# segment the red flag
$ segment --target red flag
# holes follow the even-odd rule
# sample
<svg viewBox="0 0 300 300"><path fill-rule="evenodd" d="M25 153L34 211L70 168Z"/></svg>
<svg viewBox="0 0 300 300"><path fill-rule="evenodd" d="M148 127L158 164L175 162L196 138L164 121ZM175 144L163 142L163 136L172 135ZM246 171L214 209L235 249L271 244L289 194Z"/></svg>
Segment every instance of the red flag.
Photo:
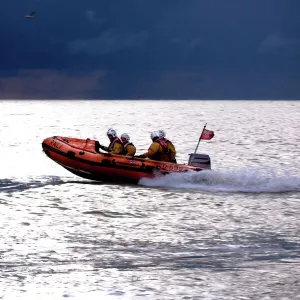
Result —
<svg viewBox="0 0 300 300"><path fill-rule="evenodd" d="M200 139L207 140L209 140L213 138L214 136L214 131L209 131L211 130L204 129L200 137Z"/></svg>

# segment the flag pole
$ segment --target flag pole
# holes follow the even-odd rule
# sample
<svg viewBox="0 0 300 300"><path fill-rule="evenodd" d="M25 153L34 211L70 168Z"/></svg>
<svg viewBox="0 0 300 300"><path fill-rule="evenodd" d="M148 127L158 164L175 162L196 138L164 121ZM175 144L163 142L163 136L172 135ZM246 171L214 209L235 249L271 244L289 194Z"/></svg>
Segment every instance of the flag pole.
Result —
<svg viewBox="0 0 300 300"><path fill-rule="evenodd" d="M202 132L199 139L198 143L194 152L194 155L196 153L201 140L202 135L206 127L207 123L206 123L203 128Z"/></svg>

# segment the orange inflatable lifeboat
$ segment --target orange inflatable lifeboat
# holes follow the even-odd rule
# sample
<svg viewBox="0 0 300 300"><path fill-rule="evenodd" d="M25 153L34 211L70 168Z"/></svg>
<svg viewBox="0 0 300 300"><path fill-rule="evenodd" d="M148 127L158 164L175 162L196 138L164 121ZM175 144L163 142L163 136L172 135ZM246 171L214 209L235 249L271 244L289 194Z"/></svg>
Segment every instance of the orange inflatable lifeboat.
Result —
<svg viewBox="0 0 300 300"><path fill-rule="evenodd" d="M151 178L164 175L169 173L193 171L197 172L202 170L211 168L210 157L204 154L190 154L188 165L158 161L136 157L132 157L119 155L113 155L96 151L97 140L72 138L68 137L53 136L45 139L42 143L43 150L46 155L55 162L74 174L83 178L99 181L122 182L129 182L136 183L142 178Z"/></svg>

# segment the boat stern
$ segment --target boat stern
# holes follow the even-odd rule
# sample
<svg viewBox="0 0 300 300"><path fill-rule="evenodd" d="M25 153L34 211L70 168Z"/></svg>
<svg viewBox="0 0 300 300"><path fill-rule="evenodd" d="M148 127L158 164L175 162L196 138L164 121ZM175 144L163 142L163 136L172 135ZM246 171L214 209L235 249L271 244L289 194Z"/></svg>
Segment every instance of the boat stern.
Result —
<svg viewBox="0 0 300 300"><path fill-rule="evenodd" d="M211 169L211 160L209 155L205 154L201 154L191 153L193 154L189 154L189 158L188 165L189 165L203 169Z"/></svg>

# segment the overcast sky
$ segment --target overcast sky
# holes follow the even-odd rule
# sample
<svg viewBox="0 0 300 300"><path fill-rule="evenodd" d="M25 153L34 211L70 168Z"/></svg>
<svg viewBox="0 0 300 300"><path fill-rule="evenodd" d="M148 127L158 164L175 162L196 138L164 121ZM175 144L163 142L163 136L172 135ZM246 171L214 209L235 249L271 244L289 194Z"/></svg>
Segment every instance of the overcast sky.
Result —
<svg viewBox="0 0 300 300"><path fill-rule="evenodd" d="M105 0L3 0L0 4L0 30L1 36L0 59L0 98L31 98L133 99L300 99L300 0ZM23 16L32 11L36 11L36 19L28 19Z"/></svg>

